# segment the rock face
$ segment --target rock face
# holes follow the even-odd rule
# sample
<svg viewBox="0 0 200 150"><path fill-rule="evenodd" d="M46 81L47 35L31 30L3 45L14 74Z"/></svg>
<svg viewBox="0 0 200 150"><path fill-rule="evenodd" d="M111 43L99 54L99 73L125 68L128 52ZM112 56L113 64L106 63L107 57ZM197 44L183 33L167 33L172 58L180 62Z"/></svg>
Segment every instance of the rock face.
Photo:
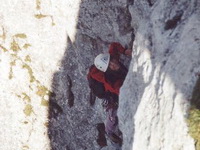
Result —
<svg viewBox="0 0 200 150"><path fill-rule="evenodd" d="M97 100L94 105L94 97L91 96L87 81L87 75L88 69L93 63L95 56L100 53L108 51L108 47L111 42L116 41L128 46L132 44L132 34L133 30L131 26L131 17L126 2L125 4L115 1L110 2L102 1L93 2L88 0L80 3L80 8L77 20L76 33L75 38L68 33L67 46L66 51L61 63L60 71L55 73L52 85L53 92L53 96L50 97L50 106L49 110L50 114L49 131L51 147L56 150L62 150L67 149L71 150L80 149L100 149L96 142L97 138L97 124L103 122L105 117L102 109L100 100ZM108 146L104 149L116 149L108 143Z"/></svg>
<svg viewBox="0 0 200 150"><path fill-rule="evenodd" d="M45 149L64 150L99 149L97 142L97 132L96 125L103 122L105 117L99 100L94 104L94 97L89 97L91 96L86 79L87 69L93 62L95 56L100 53L108 51L108 46L111 42L116 41L128 46L132 45L132 37L131 16L128 10L128 5L124 2L120 2L116 0L111 2L103 1L98 1L94 2L89 0L83 1L79 0L73 1L58 1L43 0L27 1L23 0L19 1L13 0L12 1L2 0L0 11L0 50L1 60L0 64L1 72L0 79L1 89L0 93L1 101L1 120L0 124L1 128L0 141L5 144L0 146L0 149L8 150L13 149ZM106 149L114 149L109 143Z"/></svg>
<svg viewBox="0 0 200 150"><path fill-rule="evenodd" d="M195 73L200 71L200 27L200 13L198 9L200 5L199 1L166 1L162 0L151 3L151 1L134 1L134 5L129 7L129 9L132 15L132 22L136 32L133 49L134 49L132 62L125 82L121 90L120 101L120 108L118 112L120 122L120 126L124 135L124 142L123 149L128 150L148 150L194 150L194 142L188 134L188 130L186 122L187 111L193 88L197 79Z"/></svg>
<svg viewBox="0 0 200 150"><path fill-rule="evenodd" d="M87 0L64 1L60 2L47 0L43 1L39 0L31 1L13 1L2 0L0 11L0 67L1 71L0 80L1 87L0 94L1 102L0 142L4 143L0 148L6 150L14 149L19 150L37 149L58 150L96 150L100 148L97 142L97 124L104 121L105 115L101 105L101 100L95 98L90 92L86 76L89 68L97 54L108 51L109 44L114 41L133 49L133 54L127 78L120 92L120 105L118 113L120 124L124 139L123 150L146 150L194 150L194 143L188 134L187 125L185 121L191 93L196 81L195 73L200 70L200 15L199 10L200 4L198 0L186 1L188 0L175 1L137 0L133 1L111 0L113 1L99 0L95 1ZM107 146L101 149L107 150L117 150L108 140ZM122 61L126 63L130 60L122 57ZM135 42L134 39L133 32L135 32Z"/></svg>

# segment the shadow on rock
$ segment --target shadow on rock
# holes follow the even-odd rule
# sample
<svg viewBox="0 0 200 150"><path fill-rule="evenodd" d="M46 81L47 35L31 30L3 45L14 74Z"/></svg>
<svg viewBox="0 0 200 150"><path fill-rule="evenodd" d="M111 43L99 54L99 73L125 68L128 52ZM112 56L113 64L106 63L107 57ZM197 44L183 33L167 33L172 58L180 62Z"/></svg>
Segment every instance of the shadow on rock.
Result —
<svg viewBox="0 0 200 150"><path fill-rule="evenodd" d="M76 36L74 41L70 40L75 37L67 35L66 50L64 55L61 61L61 65L58 72L54 73L52 84L52 92L49 101L49 118L48 133L50 140L51 150L94 150L107 145L109 147L104 138L103 133L97 133L98 131L103 130L103 126L100 123L96 129L97 123L103 122L103 114L100 114L95 104L95 97L90 92L86 76L89 66L93 64L93 60L97 54L104 52L108 50L108 45L112 42L119 42L125 45L129 45L134 37L132 35L132 30L130 22L130 14L127 9L127 5L122 4L115 0L111 2L105 1L93 1L87 0L81 2L79 10L78 19L76 29ZM127 23L126 21L126 27L123 27L124 23L119 16L126 16Z"/></svg>

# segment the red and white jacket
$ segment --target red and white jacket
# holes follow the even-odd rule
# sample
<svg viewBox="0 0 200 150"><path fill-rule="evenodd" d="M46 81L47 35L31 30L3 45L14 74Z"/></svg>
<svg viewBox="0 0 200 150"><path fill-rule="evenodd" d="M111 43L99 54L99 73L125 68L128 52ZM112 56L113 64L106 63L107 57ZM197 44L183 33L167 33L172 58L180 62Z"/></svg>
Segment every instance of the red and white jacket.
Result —
<svg viewBox="0 0 200 150"><path fill-rule="evenodd" d="M88 74L88 78L90 76L96 80L104 84L104 85L106 92L108 91L112 93L114 93L118 95L119 95L119 92L120 88L122 85L124 81L125 80L119 79L114 83L109 83L107 79L106 81L105 74L105 73L99 70L95 67L93 68L92 68ZM113 42L109 47L109 54L119 60L120 56L120 54L124 54L125 52L125 48L119 43Z"/></svg>

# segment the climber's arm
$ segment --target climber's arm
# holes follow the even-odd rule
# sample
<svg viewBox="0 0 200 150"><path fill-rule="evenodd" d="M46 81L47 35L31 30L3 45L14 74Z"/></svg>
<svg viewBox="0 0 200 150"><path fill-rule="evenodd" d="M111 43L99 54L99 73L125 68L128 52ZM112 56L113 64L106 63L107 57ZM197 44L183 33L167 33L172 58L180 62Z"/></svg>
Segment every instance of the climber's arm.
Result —
<svg viewBox="0 0 200 150"><path fill-rule="evenodd" d="M118 58L120 54L124 54L130 56L131 56L132 52L132 50L131 49L127 49L123 47L120 43L114 42L112 43L111 44L109 48L109 53L112 55L118 56Z"/></svg>

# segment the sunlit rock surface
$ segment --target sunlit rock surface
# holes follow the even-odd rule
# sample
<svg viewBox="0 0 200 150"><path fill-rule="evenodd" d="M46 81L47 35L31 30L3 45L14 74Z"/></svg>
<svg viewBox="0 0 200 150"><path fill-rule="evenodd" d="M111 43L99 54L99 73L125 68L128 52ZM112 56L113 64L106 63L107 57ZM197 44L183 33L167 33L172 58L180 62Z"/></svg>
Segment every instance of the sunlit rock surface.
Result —
<svg viewBox="0 0 200 150"><path fill-rule="evenodd" d="M120 100L120 108L118 112L119 115L120 125L124 135L124 141L123 150L194 150L194 142L188 134L188 130L186 122L187 115L187 111L193 88L197 79L195 73L200 71L200 13L199 9L200 3L199 1L188 1L184 0L178 1L167 1L161 0L154 3L149 3L152 1L135 1L134 6L130 6L129 9L133 18L132 23L135 27L136 35L133 48L134 50L133 57L127 78L121 91Z"/></svg>
<svg viewBox="0 0 200 150"><path fill-rule="evenodd" d="M9 150L46 149L50 149L50 144L48 134L48 106L49 96L51 92L51 86L54 72L59 70L61 60L65 51L66 45L66 26L67 22L66 17L66 12L64 7L60 7L62 3L56 2L52 3L49 1L32 0L34 1L16 0L2 0L0 3L0 68L1 71L0 78L1 91L0 89L0 106L1 104L0 113L0 144L1 142L0 149ZM66 6L66 2L62 4Z"/></svg>

